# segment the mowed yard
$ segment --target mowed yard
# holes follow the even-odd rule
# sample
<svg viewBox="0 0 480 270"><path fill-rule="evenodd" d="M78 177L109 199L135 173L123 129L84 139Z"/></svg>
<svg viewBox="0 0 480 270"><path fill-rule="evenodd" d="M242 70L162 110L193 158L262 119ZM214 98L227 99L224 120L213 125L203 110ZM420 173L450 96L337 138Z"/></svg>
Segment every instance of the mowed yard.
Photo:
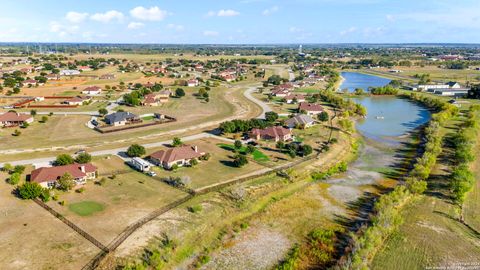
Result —
<svg viewBox="0 0 480 270"><path fill-rule="evenodd" d="M171 187L142 173L131 170L117 157L112 157L109 159L103 159L96 158L93 162L99 169L99 174L104 175L99 177L97 181L104 177L106 178L105 184L101 186L90 181L84 186L85 191L81 193L70 191L66 193L55 191L59 196L59 200L47 202L49 205L103 243L107 244L130 224L155 210L187 195L187 194ZM111 173L118 173L114 179L105 175ZM124 170L120 172L113 168L123 168L118 166L123 166ZM66 204L63 206L58 203L63 200Z"/></svg>

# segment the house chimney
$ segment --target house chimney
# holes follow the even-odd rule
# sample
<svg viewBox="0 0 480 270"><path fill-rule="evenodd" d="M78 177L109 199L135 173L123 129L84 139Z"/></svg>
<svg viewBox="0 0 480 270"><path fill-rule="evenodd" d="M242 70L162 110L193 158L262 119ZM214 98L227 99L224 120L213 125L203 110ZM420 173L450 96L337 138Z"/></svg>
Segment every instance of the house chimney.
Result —
<svg viewBox="0 0 480 270"><path fill-rule="evenodd" d="M195 152L198 152L198 147L195 145L193 148Z"/></svg>
<svg viewBox="0 0 480 270"><path fill-rule="evenodd" d="M81 164L80 169L84 174L86 172L85 167L86 166L82 165Z"/></svg>

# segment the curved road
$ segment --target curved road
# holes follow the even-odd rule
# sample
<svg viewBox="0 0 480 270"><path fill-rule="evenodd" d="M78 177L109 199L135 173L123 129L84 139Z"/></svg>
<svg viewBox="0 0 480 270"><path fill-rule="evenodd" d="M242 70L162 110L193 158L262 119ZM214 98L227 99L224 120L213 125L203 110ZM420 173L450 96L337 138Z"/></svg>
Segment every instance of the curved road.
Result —
<svg viewBox="0 0 480 270"><path fill-rule="evenodd" d="M3 167L5 163L9 163L12 165L20 165L35 164L39 166L48 166L54 161L56 157L52 156L51 157L39 158L32 159L18 160L0 163L0 167ZM260 106L262 109L262 113L257 118L265 118L265 113L271 111L272 111L268 105L262 101L255 98L252 94L257 88L257 86L251 86L242 94L249 100ZM117 155L124 159L121 153L126 151L128 147L122 147L118 148L90 152L91 156L112 155ZM230 140L222 137L207 133L202 132L194 135L183 137L181 141L190 141L205 138L215 137L215 138L232 142L234 142ZM167 144L171 143L171 140L168 141L164 141L144 144L142 145L146 148L152 148L161 146ZM232 119L231 117L218 121L213 121L218 123ZM176 132L176 130L172 130L174 131L169 131L169 133ZM63 112L57 114L69 114ZM82 112L86 114L90 112ZM81 112L76 113L80 114Z"/></svg>

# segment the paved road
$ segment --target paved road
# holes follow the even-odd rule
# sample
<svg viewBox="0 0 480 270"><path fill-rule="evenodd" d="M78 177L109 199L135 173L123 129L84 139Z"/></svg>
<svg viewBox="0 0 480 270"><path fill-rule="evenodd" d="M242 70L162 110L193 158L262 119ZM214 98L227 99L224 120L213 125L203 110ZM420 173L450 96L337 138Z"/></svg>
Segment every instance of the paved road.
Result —
<svg viewBox="0 0 480 270"><path fill-rule="evenodd" d="M257 87L255 86L251 86L253 87L249 87L244 93L244 96L251 101L255 103L261 107L262 108L262 112L257 118L265 119L265 113L268 112L272 111L270 107L264 102L252 96L252 93L256 91L257 89Z"/></svg>
<svg viewBox="0 0 480 270"><path fill-rule="evenodd" d="M20 160L5 162L0 164L1 168L5 163L9 163L13 165L19 165L34 164L38 166L46 166L56 159L52 156L50 157L40 158ZM264 102L253 97L252 94L257 88L257 86L251 86L244 92L244 96L251 101L255 103L261 107L263 111L257 118L265 118L265 113L271 111L270 107ZM202 128L214 125L215 123L220 123L224 121L231 120L239 116L233 116L219 121L215 121L211 123L205 123L184 129L170 131L167 133L173 134L177 132L185 132L189 130ZM182 141L190 141L198 139L205 138L213 137L230 142L234 142L232 140L211 134L207 133L201 133L193 135L184 137L183 136ZM112 155L118 155L121 153L126 151L127 147L122 147L124 148L119 148L104 150L90 152L91 156ZM143 146L147 148L152 148L161 146L166 144L170 144L171 140L166 141L144 144ZM92 115L96 115L99 113L91 114L94 112L57 112L56 114L73 115L77 114Z"/></svg>
<svg viewBox="0 0 480 270"><path fill-rule="evenodd" d="M37 166L46 166L50 165L54 161L56 157L52 156L51 157L39 158L22 160L14 161L10 162L0 163L0 167L3 167L5 163L9 163L12 165L22 165L33 164ZM208 133L201 133L193 135L180 138L184 142L186 142L206 138L214 138L225 141L231 143L235 142L233 140L212 134ZM119 148L104 150L90 152L89 154L93 156L113 155L117 155L126 161L125 155L121 153L126 152L128 147ZM144 148L152 148L164 146L172 143L172 140L143 144Z"/></svg>

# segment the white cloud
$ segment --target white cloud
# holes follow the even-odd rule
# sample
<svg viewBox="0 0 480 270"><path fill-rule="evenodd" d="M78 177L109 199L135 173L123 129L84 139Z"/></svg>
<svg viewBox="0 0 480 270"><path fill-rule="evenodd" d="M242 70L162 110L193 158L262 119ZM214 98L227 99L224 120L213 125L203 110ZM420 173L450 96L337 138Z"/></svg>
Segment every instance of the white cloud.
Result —
<svg viewBox="0 0 480 270"><path fill-rule="evenodd" d="M273 7L266 9L262 12L262 15L267 16L272 15L270 14L276 13L279 9L279 7L277 6L273 6Z"/></svg>
<svg viewBox="0 0 480 270"><path fill-rule="evenodd" d="M231 17L240 15L241 14L237 11L230 9L222 9L217 12L213 11L209 11L206 15L208 17L218 16L221 17Z"/></svg>
<svg viewBox="0 0 480 270"><path fill-rule="evenodd" d="M73 11L71 11L66 14L65 19L69 21L70 22L74 23L78 23L82 22L88 17L88 13L81 13Z"/></svg>
<svg viewBox="0 0 480 270"><path fill-rule="evenodd" d="M184 30L184 26L183 25L169 24L167 26L168 29L174 29L176 31L182 31Z"/></svg>
<svg viewBox="0 0 480 270"><path fill-rule="evenodd" d="M106 23L110 22L114 20L120 21L124 19L124 17L123 13L120 12L115 10L111 10L104 13L96 13L90 16L90 19L101 22Z"/></svg>
<svg viewBox="0 0 480 270"><path fill-rule="evenodd" d="M209 37L215 37L219 35L220 34L216 31L207 30L203 32L203 35Z"/></svg>
<svg viewBox="0 0 480 270"><path fill-rule="evenodd" d="M164 10L162 10L158 7L157 6L149 8L146 8L142 6L137 6L139 7L136 7L130 11L131 16L135 18L140 20L153 21L160 21L164 19L168 14L168 12Z"/></svg>
<svg viewBox="0 0 480 270"><path fill-rule="evenodd" d="M223 9L218 11L217 16L223 17L227 17L236 16L240 15L240 13L236 11L231 9L225 10L224 11Z"/></svg>
<svg viewBox="0 0 480 270"><path fill-rule="evenodd" d="M290 27L289 30L290 32L295 33L299 33L304 32L304 29L296 27Z"/></svg>
<svg viewBox="0 0 480 270"><path fill-rule="evenodd" d="M50 32L55 33L56 33L60 36L65 36L69 34L73 34L77 32L79 29L79 27L75 25L71 26L66 26L58 22L54 21L52 21L51 23L50 21L49 28Z"/></svg>
<svg viewBox="0 0 480 270"><path fill-rule="evenodd" d="M127 27L129 29L138 29L143 27L144 25L143 23L139 22L130 22Z"/></svg>
<svg viewBox="0 0 480 270"><path fill-rule="evenodd" d="M351 33L353 33L357 31L357 28L355 27L351 27L347 29L340 32L340 35L343 36L347 35Z"/></svg>

